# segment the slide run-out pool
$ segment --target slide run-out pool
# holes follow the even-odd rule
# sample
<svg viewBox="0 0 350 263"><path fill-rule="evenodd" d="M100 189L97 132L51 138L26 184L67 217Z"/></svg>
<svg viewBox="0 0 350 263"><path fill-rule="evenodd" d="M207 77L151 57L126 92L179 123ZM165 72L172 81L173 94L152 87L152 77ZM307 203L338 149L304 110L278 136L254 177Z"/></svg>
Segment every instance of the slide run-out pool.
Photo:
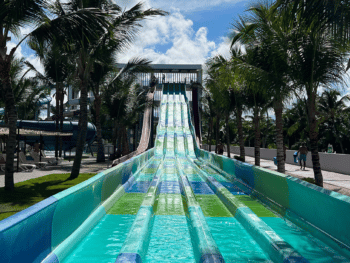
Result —
<svg viewBox="0 0 350 263"><path fill-rule="evenodd" d="M160 262L346 262L350 262L350 198L318 187L292 177L200 150L195 142L193 126L191 122L189 105L183 84L164 84L157 135L154 148L117 166L105 171L78 185L55 195L38 204L0 222L0 262Z"/></svg>

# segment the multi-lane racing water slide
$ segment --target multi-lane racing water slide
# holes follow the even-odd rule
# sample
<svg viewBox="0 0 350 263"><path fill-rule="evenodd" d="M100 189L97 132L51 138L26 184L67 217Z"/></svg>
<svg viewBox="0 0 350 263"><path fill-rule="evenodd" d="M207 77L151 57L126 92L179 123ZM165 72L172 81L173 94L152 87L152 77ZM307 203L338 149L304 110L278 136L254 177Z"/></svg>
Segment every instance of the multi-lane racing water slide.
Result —
<svg viewBox="0 0 350 263"><path fill-rule="evenodd" d="M350 228L348 222L350 215L350 198L318 187L292 177L200 150L196 144L184 87L180 84L164 84L161 105L161 114L158 126L155 147L142 154L103 172L76 186L61 192L19 213L0 222L0 262L193 262L350 262Z"/></svg>

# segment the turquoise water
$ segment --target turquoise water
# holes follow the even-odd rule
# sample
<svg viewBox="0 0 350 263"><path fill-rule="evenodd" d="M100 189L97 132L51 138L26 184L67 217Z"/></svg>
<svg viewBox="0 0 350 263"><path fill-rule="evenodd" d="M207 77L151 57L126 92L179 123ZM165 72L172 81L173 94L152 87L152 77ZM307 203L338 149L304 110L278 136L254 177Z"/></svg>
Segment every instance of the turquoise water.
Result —
<svg viewBox="0 0 350 263"><path fill-rule="evenodd" d="M161 215L159 216L155 216L154 225L151 233L149 246L145 262L150 263L159 263L163 262L170 263L175 263L179 262L190 263L196 262L193 254L193 250L188 226L186 216L175 216Z"/></svg>
<svg viewBox="0 0 350 263"><path fill-rule="evenodd" d="M77 246L63 262L64 263L82 262L87 263L114 263L135 218L135 215L106 215L101 220L81 242Z"/></svg>
<svg viewBox="0 0 350 263"><path fill-rule="evenodd" d="M321 241L312 236L310 233L298 227L294 224L289 221L286 221L281 218L262 217L261 219L268 225L280 236L287 242L295 248L301 255L315 263L344 262L344 258L338 256L338 254Z"/></svg>
<svg viewBox="0 0 350 263"><path fill-rule="evenodd" d="M159 162L149 161L135 177L135 181L125 189L125 193L113 206L108 213L71 253L63 263L80 262L109 262L114 263L122 250L123 255L119 258L131 256L130 262L135 262L135 255L141 257L142 262L153 263L198 262L201 256L206 254L216 255L221 254L226 262L272 262L267 252L262 249L256 240L254 229L255 225L250 221L244 227L231 213L228 208L208 185L208 176L212 177L211 182L219 183L233 194L229 197L240 205L244 205L244 211L250 210L251 219L262 224L261 220L267 224L270 228L264 225L266 232L270 232L273 237L278 236L286 242L296 251L308 261L317 263L346 262L343 258L309 233L301 229L279 217L249 195L251 192L226 179L223 172L214 170L204 161L195 157L193 137L193 129L191 125L187 102L183 92L173 86L164 90L155 146L155 157ZM197 217L189 216L189 210L196 212ZM270 242L263 247L271 246ZM205 248L200 252L200 246ZM204 173L198 173L199 169ZM187 186L191 187L190 191Z"/></svg>
<svg viewBox="0 0 350 263"><path fill-rule="evenodd" d="M233 217L206 217L206 220L209 226L212 235L217 244L220 251L224 258L225 262L235 262L239 263L248 262L272 262L269 258L252 237L237 220Z"/></svg>

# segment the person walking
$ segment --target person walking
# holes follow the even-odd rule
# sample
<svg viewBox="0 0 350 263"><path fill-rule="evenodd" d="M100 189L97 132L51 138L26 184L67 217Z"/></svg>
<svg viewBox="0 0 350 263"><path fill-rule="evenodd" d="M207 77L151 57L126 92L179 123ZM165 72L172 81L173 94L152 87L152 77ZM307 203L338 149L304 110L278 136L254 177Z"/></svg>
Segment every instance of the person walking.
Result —
<svg viewBox="0 0 350 263"><path fill-rule="evenodd" d="M301 171L302 169L302 160L304 163L304 169L305 171L306 163L306 159L308 151L308 150L305 143L302 143L302 146L299 148L298 153L300 153L300 161Z"/></svg>

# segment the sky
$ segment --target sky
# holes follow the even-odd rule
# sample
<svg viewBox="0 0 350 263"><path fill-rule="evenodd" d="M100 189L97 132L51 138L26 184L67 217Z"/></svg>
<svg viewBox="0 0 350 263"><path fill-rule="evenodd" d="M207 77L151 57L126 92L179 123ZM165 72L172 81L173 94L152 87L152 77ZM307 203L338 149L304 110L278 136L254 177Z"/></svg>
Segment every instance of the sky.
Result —
<svg viewBox="0 0 350 263"><path fill-rule="evenodd" d="M118 56L121 62L125 62L134 56L139 56L150 59L153 63L190 64L204 64L207 59L217 54L228 56L229 52L229 43L230 27L237 15L243 13L249 1L239 0L213 0L209 1L205 0L179 0L175 1L163 0L149 0L144 3L149 8L159 8L170 13L168 16L152 18L144 22L144 25L133 45L127 50ZM119 5L129 8L138 1L122 0Z"/></svg>
<svg viewBox="0 0 350 263"><path fill-rule="evenodd" d="M123 63L134 57L140 57L150 59L152 63L183 64L204 64L208 58L218 54L228 56L229 52L229 37L231 25L238 14L242 14L250 1L248 0L189 0L143 0L145 8L158 8L170 13L163 17L154 17L142 22L143 27L139 31L132 45L117 56L118 62ZM28 46L24 42L16 52L18 57L25 56L39 71L43 70L42 65ZM124 9L129 9L140 1L132 0L117 0L116 3ZM9 50L19 41L14 38L9 44ZM23 35L30 32L31 28L25 28L21 30Z"/></svg>
<svg viewBox="0 0 350 263"><path fill-rule="evenodd" d="M238 15L244 15L245 11L253 0L147 0L143 0L145 8L158 8L170 13L163 17L153 17L142 22L142 27L138 33L133 43L125 50L117 55L118 63L125 63L132 58L137 57L147 58L155 64L204 64L209 58L219 54L227 57L229 56L230 34L232 31L232 23L237 20ZM25 56L39 71L43 72L43 67L31 49L24 43L20 47L16 53L18 57ZM115 2L125 10L130 8L141 0L116 0ZM14 39L10 42L8 50L19 41ZM21 30L23 35L30 32L31 28L25 28ZM343 94L349 92L350 88L344 87Z"/></svg>

